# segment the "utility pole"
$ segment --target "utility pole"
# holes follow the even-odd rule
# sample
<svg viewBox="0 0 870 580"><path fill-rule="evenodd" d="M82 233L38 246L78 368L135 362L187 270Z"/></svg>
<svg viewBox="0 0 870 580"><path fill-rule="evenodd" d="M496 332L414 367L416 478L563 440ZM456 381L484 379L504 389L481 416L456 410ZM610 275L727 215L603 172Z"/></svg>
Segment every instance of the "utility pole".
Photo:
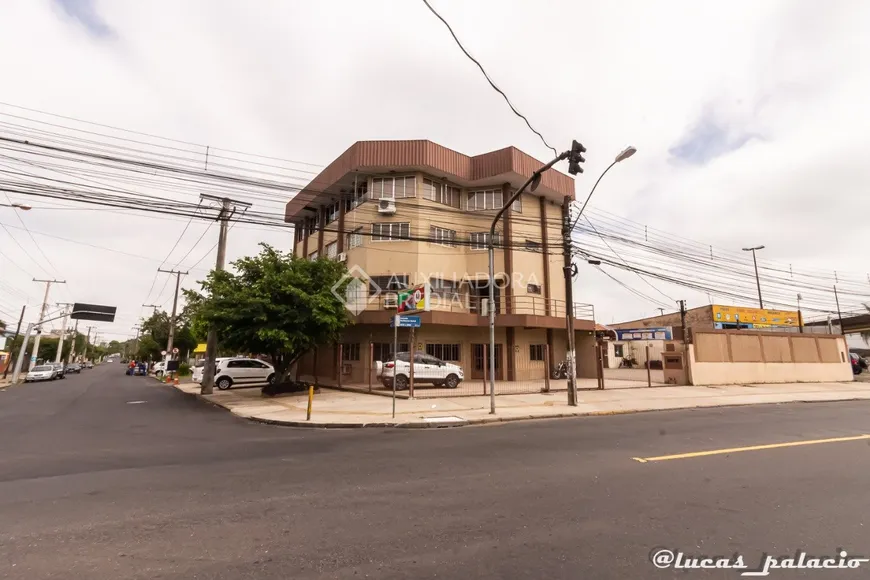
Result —
<svg viewBox="0 0 870 580"><path fill-rule="evenodd" d="M804 332L804 328L801 311L800 304L802 296L799 292L797 295L797 310L798 316L799 332L802 333Z"/></svg>
<svg viewBox="0 0 870 580"><path fill-rule="evenodd" d="M83 357L87 361L88 349L90 342L90 336L91 330L95 329L97 327L91 326L87 327L88 331L84 348Z"/></svg>
<svg viewBox="0 0 870 580"><path fill-rule="evenodd" d="M568 375L567 379L568 397L569 406L577 406L576 358L573 298L573 277L576 267L571 260L572 255L570 209L570 205L572 200L570 196L565 196L563 203L562 211L563 223L562 231L563 239L563 269L565 282L567 343L568 348L567 355Z"/></svg>
<svg viewBox="0 0 870 580"><path fill-rule="evenodd" d="M153 308L152 316L154 313L155 315L159 307L161 306L158 305L152 304L142 304L142 307L146 307Z"/></svg>
<svg viewBox="0 0 870 580"><path fill-rule="evenodd" d="M62 321L62 325L61 334L59 340L55 359L55 363L60 363L66 330L69 315L72 310L65 310L64 315ZM70 308L75 305L71 303L58 303L57 306L62 306L66 308Z"/></svg>
<svg viewBox="0 0 870 580"><path fill-rule="evenodd" d="M19 335L21 328L26 307L26 305L23 305L21 311L15 334L15 338ZM11 359L10 359L3 374L3 378L6 379L9 369L11 365ZM10 351L13 350L10 347ZM10 357L12 353L10 352Z"/></svg>
<svg viewBox="0 0 870 580"><path fill-rule="evenodd" d="M180 276L189 274L188 273L175 270L166 270L158 268L158 272L162 272L176 275L176 285L171 316L167 347L167 360L172 360L173 356L172 352L175 329L177 308L178 296L180 288Z"/></svg>
<svg viewBox="0 0 870 580"><path fill-rule="evenodd" d="M656 309L660 311L660 316L664 316L664 313L665 309L663 308L658 308Z"/></svg>
<svg viewBox="0 0 870 580"><path fill-rule="evenodd" d="M37 331L34 340L34 344L29 365L28 370L32 369L37 359L40 340L42 329L41 324L46 312L48 304L48 299L50 288L52 284L65 284L67 281L34 279L32 281L37 282L46 283L46 288L44 298L37 323Z"/></svg>
<svg viewBox="0 0 870 580"><path fill-rule="evenodd" d="M225 198L201 194L201 200L217 201L221 203L221 208L218 217L220 227L215 270L220 271L225 269L227 236L229 227L229 220L239 207L246 211L252 204ZM217 347L217 329L212 325L208 329L206 351L203 372L203 379L201 385L201 394L213 394Z"/></svg>
<svg viewBox="0 0 870 580"><path fill-rule="evenodd" d="M132 327L132 329L136 330L136 336L134 342L134 353L138 353L139 344L139 340L141 329L141 325L137 324Z"/></svg>
<svg viewBox="0 0 870 580"><path fill-rule="evenodd" d="M684 347L687 343L687 338L686 319L686 315L685 300L679 300L678 302L680 307L681 327L683 338Z"/></svg>
<svg viewBox="0 0 870 580"><path fill-rule="evenodd" d="M753 260L757 285L758 294L759 302L759 308L764 309L763 303L757 264L756 253L757 250L765 249L765 246L763 245L747 248L743 248L743 251L751 251L753 256Z"/></svg>
<svg viewBox="0 0 870 580"><path fill-rule="evenodd" d="M76 343L78 335L78 320L77 318L73 333L73 341L71 347L70 354L68 362L72 362L75 360L76 352Z"/></svg>
<svg viewBox="0 0 870 580"><path fill-rule="evenodd" d="M838 316L841 334L845 336L841 311L840 312L840 308L837 289L836 284L833 286Z"/></svg>

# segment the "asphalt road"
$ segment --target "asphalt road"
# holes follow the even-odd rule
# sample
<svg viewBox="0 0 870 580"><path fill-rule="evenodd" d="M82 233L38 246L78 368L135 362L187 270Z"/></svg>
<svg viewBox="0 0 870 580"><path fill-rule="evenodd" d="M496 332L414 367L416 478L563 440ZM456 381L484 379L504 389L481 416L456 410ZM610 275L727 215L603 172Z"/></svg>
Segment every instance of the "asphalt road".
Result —
<svg viewBox="0 0 870 580"><path fill-rule="evenodd" d="M870 461L868 439L640 463L632 459L783 442L845 437L869 433L869 403L804 404L650 413L439 430L303 430L248 423L148 379L124 376L121 364L110 364L60 381L12 387L0 393L0 577L97 579L502 578L739 578L738 572L657 570L647 558L653 547L665 547L695 555L742 555L753 568L764 553L786 554L802 548L814 555L833 556L838 548L870 557L870 518L867 514ZM870 563L859 570L771 571L770 578L867 578Z"/></svg>

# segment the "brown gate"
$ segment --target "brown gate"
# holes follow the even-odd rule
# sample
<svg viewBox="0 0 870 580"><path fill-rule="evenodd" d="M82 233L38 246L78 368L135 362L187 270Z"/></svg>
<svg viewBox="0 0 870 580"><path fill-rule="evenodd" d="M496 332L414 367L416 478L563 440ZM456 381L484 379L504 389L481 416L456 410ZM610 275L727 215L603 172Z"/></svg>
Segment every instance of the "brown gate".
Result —
<svg viewBox="0 0 870 580"><path fill-rule="evenodd" d="M471 379L484 379L484 361L488 367L489 363L490 344L472 344L472 356ZM495 347L495 376L496 380L503 380L503 344L496 344ZM483 356L486 352L486 357Z"/></svg>

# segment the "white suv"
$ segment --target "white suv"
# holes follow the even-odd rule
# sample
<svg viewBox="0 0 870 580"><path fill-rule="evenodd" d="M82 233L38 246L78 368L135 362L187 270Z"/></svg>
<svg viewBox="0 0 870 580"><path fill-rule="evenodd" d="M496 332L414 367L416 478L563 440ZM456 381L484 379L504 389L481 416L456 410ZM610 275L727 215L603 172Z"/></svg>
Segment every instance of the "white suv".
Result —
<svg viewBox="0 0 870 580"><path fill-rule="evenodd" d="M463 369L458 365L443 361L433 356L421 353L414 353L414 379L415 383L431 384L437 387L444 387L455 389L464 378ZM376 373L386 387L391 388L394 375L396 378L396 390L402 390L407 389L410 381L410 352L401 352L396 355L396 361L377 362Z"/></svg>
<svg viewBox="0 0 870 580"><path fill-rule="evenodd" d="M222 390L226 390L235 385L248 385L268 383L272 384L276 377L274 368L269 364L257 359L238 357L216 359L215 385ZM198 383L202 383L202 373L203 367L196 367L194 371L193 380Z"/></svg>

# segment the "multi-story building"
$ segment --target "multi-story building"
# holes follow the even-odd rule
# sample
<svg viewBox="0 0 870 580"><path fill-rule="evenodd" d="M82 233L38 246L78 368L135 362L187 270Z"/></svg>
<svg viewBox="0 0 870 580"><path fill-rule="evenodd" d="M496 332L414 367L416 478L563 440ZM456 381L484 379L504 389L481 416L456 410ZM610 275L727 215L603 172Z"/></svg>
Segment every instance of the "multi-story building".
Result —
<svg viewBox="0 0 870 580"><path fill-rule="evenodd" d="M286 205L285 221L295 224L294 255L311 259L322 257L345 261L351 274L366 283L366 299L343 337L343 371L347 382L364 380L371 371L368 359L389 360L394 335L388 323L396 311L396 291L428 282L431 289L431 310L421 314L422 324L415 336L415 349L463 366L467 378L482 378L488 349L488 232L493 215L542 163L513 147L470 157L426 140L407 141L368 141L355 143L327 167ZM567 201L574 200L574 179L553 169L545 173L536 190L524 192L500 220L495 243L497 334L495 355L497 379L512 381L542 379L545 373L544 352L548 352L552 364L564 360L566 352L566 313L561 226ZM589 308L578 305L576 325L579 376L595 376L593 327ZM335 346L326 345L318 349L317 364L310 358L300 365L307 373L315 363L321 376L329 376L336 362ZM408 350L407 336L404 332L399 350Z"/></svg>

